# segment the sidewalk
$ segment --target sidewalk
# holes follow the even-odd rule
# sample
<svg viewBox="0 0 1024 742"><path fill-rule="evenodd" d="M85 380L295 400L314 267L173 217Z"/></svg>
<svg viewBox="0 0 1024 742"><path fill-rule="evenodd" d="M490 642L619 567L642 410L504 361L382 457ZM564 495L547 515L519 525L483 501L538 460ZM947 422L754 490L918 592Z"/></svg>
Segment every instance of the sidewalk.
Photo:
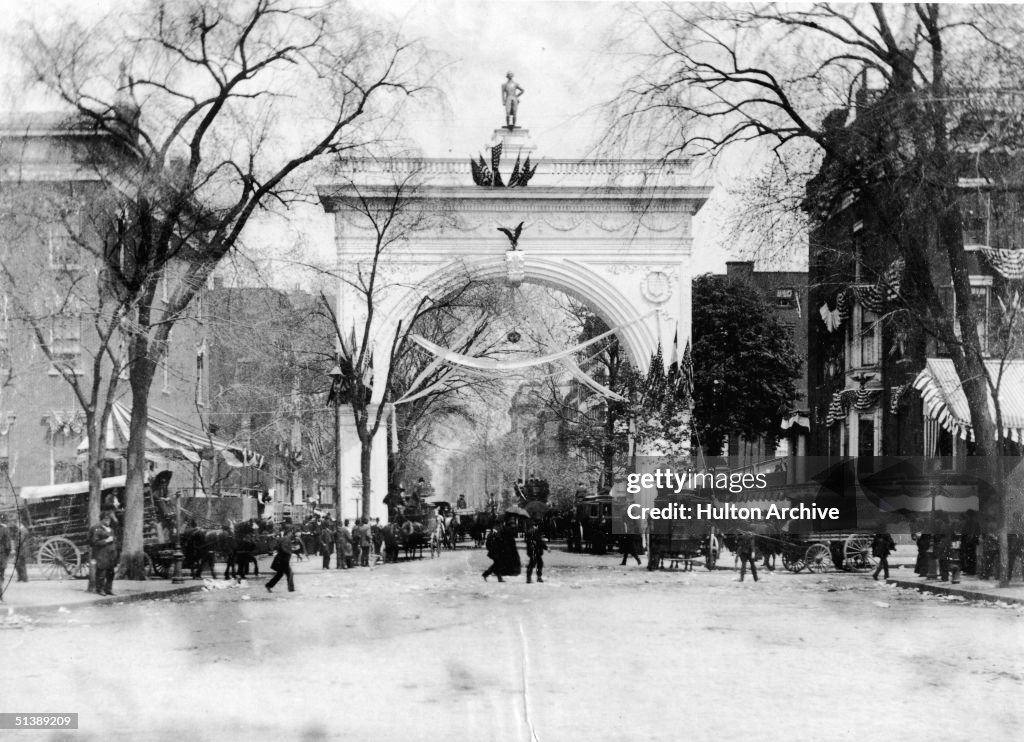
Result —
<svg viewBox="0 0 1024 742"><path fill-rule="evenodd" d="M981 580L974 576L961 576L959 584L934 580L928 580L915 574L910 570L893 570L894 576L885 581L889 584L893 584L901 588L909 588L941 595L952 595L959 596L967 600L991 602L1001 602L1009 604L1024 605L1024 582L1017 580L1011 582L1011 587L999 588L995 580Z"/></svg>
<svg viewBox="0 0 1024 742"><path fill-rule="evenodd" d="M35 579L30 573L30 582L23 583L12 580L8 585L5 579L3 600L0 604L0 620L13 612L19 614L36 614L85 606L101 605L169 597L203 590L204 582L196 580L188 580L182 584L174 584L168 579L157 579L141 581L115 580L113 586L114 596L101 596L86 591L87 580L81 579L48 580Z"/></svg>

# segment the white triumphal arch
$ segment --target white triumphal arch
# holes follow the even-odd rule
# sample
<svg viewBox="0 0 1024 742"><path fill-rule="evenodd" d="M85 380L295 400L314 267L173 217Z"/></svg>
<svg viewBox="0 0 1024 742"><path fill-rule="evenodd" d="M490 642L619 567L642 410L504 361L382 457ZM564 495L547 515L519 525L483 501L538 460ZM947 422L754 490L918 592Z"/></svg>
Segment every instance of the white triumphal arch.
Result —
<svg viewBox="0 0 1024 742"><path fill-rule="evenodd" d="M334 215L339 281L338 308L339 336L362 338L368 315L366 286L374 278L371 329L374 379L386 378L392 342L399 327L407 327L424 297L440 297L470 279L513 279L553 286L586 302L617 334L643 372L660 342L666 353L677 331L679 348L685 347L691 327L692 219L710 195L710 188L696 175L691 160L584 159L580 160L537 158L527 130L502 128L494 131L502 156L498 169L504 181L520 182L527 155L535 173L526 186L493 185L493 150L471 167L468 159L431 159L347 160L337 181L318 188L323 207ZM360 445L350 413L339 415L339 460L341 517L356 517L360 490ZM371 517L386 518L388 428L383 423L373 444ZM523 227L515 252L499 226L512 230L522 221ZM371 405L385 404L383 383L374 384ZM390 217L389 230L381 246L379 227Z"/></svg>

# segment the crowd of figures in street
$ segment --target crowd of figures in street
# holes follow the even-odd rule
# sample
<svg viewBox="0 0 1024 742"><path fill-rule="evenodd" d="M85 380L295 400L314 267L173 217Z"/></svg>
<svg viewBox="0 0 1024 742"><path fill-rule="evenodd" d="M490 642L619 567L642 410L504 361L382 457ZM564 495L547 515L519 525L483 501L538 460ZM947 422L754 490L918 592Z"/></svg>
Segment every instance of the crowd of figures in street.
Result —
<svg viewBox="0 0 1024 742"><path fill-rule="evenodd" d="M600 556L619 551L623 567L633 559L638 567L646 553L648 570L703 567L714 570L726 551L731 552L742 581L748 570L756 582L758 568L774 570L779 560L787 571L874 571L874 578L889 577L889 555L898 547L889 533L797 534L761 524L700 532L652 529L644 533L637 522L618 513L609 502L582 501L574 510L559 512L551 508L514 507L500 514L495 508L481 511L466 508L463 495L456 500L460 507L441 501L428 504L416 495L387 502L389 522L382 524L379 519L339 519L327 512L314 511L297 522L260 517L216 526L189 514L178 539L184 572L193 579L208 577L239 580L260 577L259 557L271 557L269 591L283 578L294 591L293 560L319 559L323 569L369 568L464 548L483 548L493 563L483 574L483 579L519 576L523 570L517 542L521 539L527 556L526 582L543 582L544 554L551 542L563 543L565 552ZM934 519L932 533L913 533L906 557L916 545L915 573L926 579L958 582L960 574L1000 580L999 539L985 531L972 510L961 519ZM88 568L75 576L92 575L88 589L111 596L120 548L122 516L114 506L103 507L99 523L86 531ZM6 589L6 567L13 560L18 581L29 580L27 564L54 556L44 543L39 549L21 516L0 519L0 579ZM1008 578L1024 574L1024 529L1020 527L1008 539ZM170 577L172 548L161 542L146 552L156 567L153 576ZM171 500L166 495L154 498L153 519L172 531L174 527Z"/></svg>

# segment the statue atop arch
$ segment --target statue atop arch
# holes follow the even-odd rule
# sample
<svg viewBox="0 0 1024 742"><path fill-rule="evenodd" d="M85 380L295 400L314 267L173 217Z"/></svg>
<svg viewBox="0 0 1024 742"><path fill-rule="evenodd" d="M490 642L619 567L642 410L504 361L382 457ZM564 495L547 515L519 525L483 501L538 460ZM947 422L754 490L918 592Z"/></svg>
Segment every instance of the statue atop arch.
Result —
<svg viewBox="0 0 1024 742"><path fill-rule="evenodd" d="M513 78L514 72L507 72L507 81L501 86L502 96L502 101L505 109L506 119L506 128L512 130L516 128L516 120L519 98L526 91Z"/></svg>

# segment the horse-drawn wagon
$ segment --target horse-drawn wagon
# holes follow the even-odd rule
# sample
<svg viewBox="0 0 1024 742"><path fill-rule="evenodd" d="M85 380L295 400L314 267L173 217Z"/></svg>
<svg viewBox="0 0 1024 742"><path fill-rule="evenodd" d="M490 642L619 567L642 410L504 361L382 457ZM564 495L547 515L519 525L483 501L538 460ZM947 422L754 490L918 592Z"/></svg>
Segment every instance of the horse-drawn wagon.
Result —
<svg viewBox="0 0 1024 742"><path fill-rule="evenodd" d="M688 569L701 558L706 569L715 570L722 547L722 533L708 522L678 518L659 518L650 520L648 539L648 569L658 569L667 563L670 568L683 564ZM661 495L654 500L654 508L661 512L687 512L679 508L692 508L696 502L711 502L689 492Z"/></svg>
<svg viewBox="0 0 1024 742"><path fill-rule="evenodd" d="M88 522L89 482L74 482L65 484L21 487L14 510L28 530L32 559L38 564L43 575L48 579L87 576L89 563ZM153 576L169 576L174 554L174 523L173 510L166 496L172 472L164 471L153 476L144 487L144 546L148 572ZM100 484L103 501L115 507L124 498L125 476L104 478Z"/></svg>

